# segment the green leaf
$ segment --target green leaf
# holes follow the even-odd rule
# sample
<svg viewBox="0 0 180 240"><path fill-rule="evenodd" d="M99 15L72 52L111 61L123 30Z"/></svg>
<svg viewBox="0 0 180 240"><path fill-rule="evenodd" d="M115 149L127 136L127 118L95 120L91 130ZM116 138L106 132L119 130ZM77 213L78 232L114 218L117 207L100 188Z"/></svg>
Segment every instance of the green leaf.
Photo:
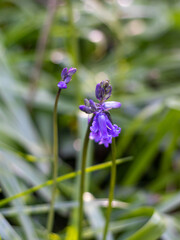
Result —
<svg viewBox="0 0 180 240"><path fill-rule="evenodd" d="M10 196L14 194L22 191L22 186L19 184L18 180L13 174L6 160L4 159L3 163L1 163L1 168L0 181L2 185L3 191L6 195ZM18 213L17 218L18 221L21 225L25 234L27 240L31 240L32 239L37 240L37 238L32 220L29 216L25 215L21 210L23 206L23 200L21 199L17 199L11 203L15 206L14 207L18 209Z"/></svg>
<svg viewBox="0 0 180 240"><path fill-rule="evenodd" d="M16 194L13 196L7 198L0 201L0 206L2 206L10 202L15 199L19 198L32 193L36 191L41 189L42 188L53 184L53 180L48 180L48 181L42 184L38 185L23 192ZM104 163L93 166L86 168L86 173L104 169L110 167L112 164L112 162L108 162ZM63 176L58 177L56 181L59 182L65 181L65 180L73 178L81 174L81 171L76 171L78 172L73 172L65 175ZM127 161L132 160L131 156L126 158L118 159L116 160L116 164L121 164Z"/></svg>
<svg viewBox="0 0 180 240"><path fill-rule="evenodd" d="M134 211L133 215L135 216L140 215L146 215L150 216L150 218L146 224L131 236L126 240L156 240L162 235L165 230L165 224L163 216L158 213L157 211L152 208L141 208L139 209Z"/></svg>
<svg viewBox="0 0 180 240"><path fill-rule="evenodd" d="M11 226L8 222L3 216L4 215L0 214L0 240L1 240L1 238L2 236L2 239L7 240L22 240L22 239Z"/></svg>

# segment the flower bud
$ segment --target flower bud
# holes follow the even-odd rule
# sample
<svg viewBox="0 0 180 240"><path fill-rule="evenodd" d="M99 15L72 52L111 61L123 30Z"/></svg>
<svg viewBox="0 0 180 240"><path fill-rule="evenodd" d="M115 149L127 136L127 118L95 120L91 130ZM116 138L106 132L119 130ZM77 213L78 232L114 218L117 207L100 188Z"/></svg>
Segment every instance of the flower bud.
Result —
<svg viewBox="0 0 180 240"><path fill-rule="evenodd" d="M85 106L90 106L89 100L88 99L84 99L84 102Z"/></svg>
<svg viewBox="0 0 180 240"><path fill-rule="evenodd" d="M88 114L92 113L91 108L84 105L80 105L79 108L80 110Z"/></svg>
<svg viewBox="0 0 180 240"><path fill-rule="evenodd" d="M112 90L112 86L109 84L109 80L104 80L106 81L103 81L100 83L96 85L96 98L100 101L104 101L108 99L111 95Z"/></svg>
<svg viewBox="0 0 180 240"><path fill-rule="evenodd" d="M92 99L90 99L89 102L91 108L94 113L97 109L96 106L96 105Z"/></svg>
<svg viewBox="0 0 180 240"><path fill-rule="evenodd" d="M104 96L105 91L104 90L101 86L101 85L99 82L96 86L95 94L97 99L100 101L102 101Z"/></svg>
<svg viewBox="0 0 180 240"><path fill-rule="evenodd" d="M64 81L64 79L68 71L68 69L66 68L64 68L61 73L61 77Z"/></svg>
<svg viewBox="0 0 180 240"><path fill-rule="evenodd" d="M60 89L66 89L67 87L66 83L64 81L60 81L57 85Z"/></svg>
<svg viewBox="0 0 180 240"><path fill-rule="evenodd" d="M111 109L120 108L121 107L121 103L120 102L112 101L107 101L109 102L104 102L102 105L105 111L106 110L107 111Z"/></svg>
<svg viewBox="0 0 180 240"><path fill-rule="evenodd" d="M71 77L75 72L76 74L77 69L76 71L76 68L72 68L72 66L68 71L67 75Z"/></svg>
<svg viewBox="0 0 180 240"><path fill-rule="evenodd" d="M71 81L72 77L72 75L76 72L76 68L72 68L72 66L68 71L68 68L64 68L61 73L61 75L62 81L59 82L57 86L61 89L65 88L63 89L67 88L67 84Z"/></svg>
<svg viewBox="0 0 180 240"><path fill-rule="evenodd" d="M72 77L73 76L67 76L67 78L66 76L64 80L65 82L67 84L71 81Z"/></svg>

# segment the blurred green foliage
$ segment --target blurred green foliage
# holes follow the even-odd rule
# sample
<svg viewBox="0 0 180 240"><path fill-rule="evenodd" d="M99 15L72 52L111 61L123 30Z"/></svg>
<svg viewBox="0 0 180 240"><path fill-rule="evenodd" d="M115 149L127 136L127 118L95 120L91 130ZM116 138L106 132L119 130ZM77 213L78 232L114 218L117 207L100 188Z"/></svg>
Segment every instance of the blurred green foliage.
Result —
<svg viewBox="0 0 180 240"><path fill-rule="evenodd" d="M115 208L112 214L110 231L108 239L112 240L135 239L149 239L176 240L180 239L180 194L179 190L180 168L180 53L179 45L180 31L180 3L175 0L116 0L106 0L58 1L53 13L53 6L42 0L0 0L0 177L1 199L14 195L29 188L43 183L51 178L52 150L52 120L53 106L61 69L66 66L72 66L78 69L76 76L63 93L59 102L59 175L63 175L76 170L79 166L79 160L81 145L88 119L78 111L78 104L82 104L84 97L94 98L94 90L97 83L105 79L110 79L113 89L111 100L121 101L122 109L112 111L112 120L122 128L122 132L117 142L118 157L133 156L133 161L117 166L117 177L115 195L116 200L128 203L128 208ZM33 194L12 201L8 206L9 215L3 214L4 208L0 208L0 235L3 240L15 239L36 240L44 239L47 213L43 208L43 204L50 201L51 189L46 187ZM72 210L76 208L77 180L68 180L59 184L59 192L56 203L66 204L57 208L53 239L72 239L76 234L76 213ZM85 208L84 239L101 239L101 231L104 221L104 210L102 203ZM109 170L103 170L88 175L87 191L92 193L89 197L95 200L108 197L109 181ZM105 161L110 160L109 151L103 147L91 143L87 164L92 165ZM25 214L26 204L32 209L31 213ZM14 209L19 210L13 214Z"/></svg>

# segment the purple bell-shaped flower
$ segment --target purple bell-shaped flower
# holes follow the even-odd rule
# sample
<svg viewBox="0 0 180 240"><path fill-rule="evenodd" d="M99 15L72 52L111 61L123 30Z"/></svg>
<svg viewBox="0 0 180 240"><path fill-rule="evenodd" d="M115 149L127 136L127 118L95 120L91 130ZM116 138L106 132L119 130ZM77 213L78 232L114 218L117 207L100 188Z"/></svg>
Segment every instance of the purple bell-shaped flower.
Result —
<svg viewBox="0 0 180 240"><path fill-rule="evenodd" d="M100 82L102 83L97 84L95 92L96 97L99 101L99 103L96 103L92 100L85 99L84 102L85 105L81 105L79 106L80 110L85 112L88 114L94 113L94 118L92 124L90 128L90 139L92 139L100 144L104 144L105 147L108 147L112 142L112 137L116 137L120 134L121 130L121 128L111 122L109 113L107 112L108 110L121 107L121 103L119 102L111 101L105 102L111 95L112 89L111 85L110 85L108 80L104 81Z"/></svg>

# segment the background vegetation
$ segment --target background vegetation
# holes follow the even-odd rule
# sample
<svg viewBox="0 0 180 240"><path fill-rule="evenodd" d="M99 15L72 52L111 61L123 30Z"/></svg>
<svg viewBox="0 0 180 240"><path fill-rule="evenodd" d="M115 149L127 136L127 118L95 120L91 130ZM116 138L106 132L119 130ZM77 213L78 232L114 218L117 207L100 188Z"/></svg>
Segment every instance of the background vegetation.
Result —
<svg viewBox="0 0 180 240"><path fill-rule="evenodd" d="M1 200L45 182L51 178L52 152L52 120L53 106L62 68L72 66L78 69L76 75L61 96L59 103L59 176L75 171L79 168L82 141L87 124L87 117L79 112L78 105L83 103L85 96L94 99L95 84L109 78L114 89L111 100L121 101L122 105L120 110L112 110L112 119L123 129L117 141L117 158L132 156L134 160L118 165L114 207L112 215L108 240L147 239L176 240L180 239L180 139L180 52L179 48L180 30L180 3L175 0L119 0L115 1L107 0L56 1L30 0L0 0L0 189L0 235L3 240L36 240L45 239L46 218L51 194L51 187L44 187L37 191L18 198L3 206ZM85 208L84 239L101 239L101 230L103 226L109 186L109 169L103 169L87 175L87 182L85 200L94 200ZM76 239L77 206L78 178L74 178L59 183L54 230L51 239L62 239L71 240ZM88 166L110 160L109 150L91 142L88 155Z"/></svg>

